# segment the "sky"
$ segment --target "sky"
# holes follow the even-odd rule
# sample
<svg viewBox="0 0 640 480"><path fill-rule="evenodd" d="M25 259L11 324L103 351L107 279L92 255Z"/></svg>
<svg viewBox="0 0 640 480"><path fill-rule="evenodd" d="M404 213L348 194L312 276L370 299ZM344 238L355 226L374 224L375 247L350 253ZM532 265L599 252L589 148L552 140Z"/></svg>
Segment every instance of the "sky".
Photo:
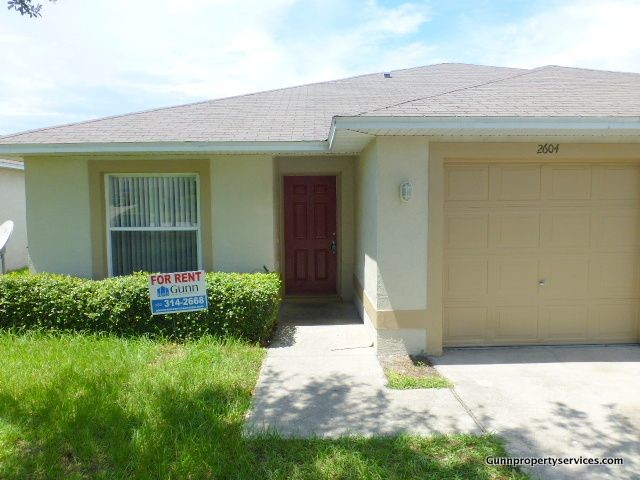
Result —
<svg viewBox="0 0 640 480"><path fill-rule="evenodd" d="M43 0L42 18L31 19L0 7L0 135L105 116L351 76L445 62L455 62L528 68L550 64L610 70L640 72L640 0L494 1L266 0L60 0L53 3Z"/></svg>

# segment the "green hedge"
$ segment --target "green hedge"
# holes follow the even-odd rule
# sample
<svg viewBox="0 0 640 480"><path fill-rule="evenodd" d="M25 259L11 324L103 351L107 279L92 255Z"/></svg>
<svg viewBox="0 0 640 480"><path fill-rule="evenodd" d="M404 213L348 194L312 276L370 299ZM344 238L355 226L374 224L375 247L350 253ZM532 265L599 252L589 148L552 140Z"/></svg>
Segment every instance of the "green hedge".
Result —
<svg viewBox="0 0 640 480"><path fill-rule="evenodd" d="M234 337L256 342L266 340L274 328L279 310L281 281L277 274L259 274L208 273L206 277L209 308L205 311L154 316L150 314L147 274L138 274L97 281L53 274L19 275L0 275L0 328L20 330L31 329L52 329L62 331L102 332L120 335L141 335L160 336L172 339L187 339L209 334L222 337Z"/></svg>

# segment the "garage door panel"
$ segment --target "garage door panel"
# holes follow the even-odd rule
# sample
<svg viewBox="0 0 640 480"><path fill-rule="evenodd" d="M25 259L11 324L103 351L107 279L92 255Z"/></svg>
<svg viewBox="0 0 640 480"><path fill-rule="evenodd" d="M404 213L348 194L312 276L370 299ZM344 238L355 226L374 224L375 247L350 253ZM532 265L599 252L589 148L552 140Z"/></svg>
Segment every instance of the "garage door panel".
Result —
<svg viewBox="0 0 640 480"><path fill-rule="evenodd" d="M596 214L596 248L601 251L614 251L624 248L629 248L634 249L640 245L640 210L633 208L617 208L613 209L600 210Z"/></svg>
<svg viewBox="0 0 640 480"><path fill-rule="evenodd" d="M457 307L446 307L444 311L446 330L446 337L453 341L466 344L483 343L488 329L488 308L481 306L471 306L469 307L459 306Z"/></svg>
<svg viewBox="0 0 640 480"><path fill-rule="evenodd" d="M539 290L542 299L549 298L564 298L568 299L581 298L588 298L590 291L590 258L586 255L582 257L576 257L556 256L546 259L542 263L540 277L544 284Z"/></svg>
<svg viewBox="0 0 640 480"><path fill-rule="evenodd" d="M451 215L446 218L445 223L445 248L452 249L482 249L488 247L488 242L489 218L487 214L461 214L459 215Z"/></svg>
<svg viewBox="0 0 640 480"><path fill-rule="evenodd" d="M630 303L620 304L612 303L610 304L602 304L594 306L593 311L594 320L591 325L593 338L600 341L605 342L619 341L634 342L638 341L638 303Z"/></svg>
<svg viewBox="0 0 640 480"><path fill-rule="evenodd" d="M491 263L491 278L489 294L494 297L536 298L538 291L539 267L539 263L537 259L512 258L498 258Z"/></svg>
<svg viewBox="0 0 640 480"><path fill-rule="evenodd" d="M491 166L492 180L493 187L491 191L491 197L496 200L505 201L539 200L541 191L541 171L540 166L500 166Z"/></svg>
<svg viewBox="0 0 640 480"><path fill-rule="evenodd" d="M601 255L594 258L592 262L593 268L591 295L595 298L621 298L637 297L639 289L639 269L638 260L636 255L626 255Z"/></svg>
<svg viewBox="0 0 640 480"><path fill-rule="evenodd" d="M544 211L541 216L541 246L544 248L565 247L574 248L585 248L591 246L591 228L592 216L590 212L581 210L561 210L559 211Z"/></svg>
<svg viewBox="0 0 640 480"><path fill-rule="evenodd" d="M588 334L588 327L589 309L587 305L578 305L555 305L545 306L541 308L540 329L541 339L553 342L558 340L565 341L573 341L578 342L587 340Z"/></svg>
<svg viewBox="0 0 640 480"><path fill-rule="evenodd" d="M596 198L603 200L640 200L640 169L634 165L602 166L595 167L595 171L596 177L595 182Z"/></svg>
<svg viewBox="0 0 640 480"><path fill-rule="evenodd" d="M587 200L591 198L592 186L592 170L590 166L579 166L560 165L556 166L544 166L542 172L542 178L543 200Z"/></svg>
<svg viewBox="0 0 640 480"><path fill-rule="evenodd" d="M479 259L473 257L469 258L458 258L450 259L445 265L445 293L448 298L465 298L483 296L487 294L488 263L486 259Z"/></svg>
<svg viewBox="0 0 640 480"><path fill-rule="evenodd" d="M540 216L537 212L523 211L508 211L494 214L491 215L492 247L501 248L537 248L540 243Z"/></svg>
<svg viewBox="0 0 640 480"><path fill-rule="evenodd" d="M538 306L524 305L522 306L498 306L496 309L496 338L500 341L529 342L538 339L538 318L539 310Z"/></svg>
<svg viewBox="0 0 640 480"><path fill-rule="evenodd" d="M489 166L468 166L462 165L447 168L445 174L445 197L447 201L469 201L488 200L489 196L488 176Z"/></svg>
<svg viewBox="0 0 640 480"><path fill-rule="evenodd" d="M450 345L503 345L516 344L638 342L640 334L640 169L637 165L617 164L547 164L541 165L514 165L502 164L445 166L447 182L445 208L444 297L445 344Z"/></svg>

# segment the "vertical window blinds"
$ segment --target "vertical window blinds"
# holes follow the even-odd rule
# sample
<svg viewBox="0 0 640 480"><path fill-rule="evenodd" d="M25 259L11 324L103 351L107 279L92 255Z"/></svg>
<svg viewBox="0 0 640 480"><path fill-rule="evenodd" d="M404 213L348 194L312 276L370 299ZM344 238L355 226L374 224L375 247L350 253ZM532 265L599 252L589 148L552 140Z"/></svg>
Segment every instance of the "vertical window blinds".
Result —
<svg viewBox="0 0 640 480"><path fill-rule="evenodd" d="M200 231L198 178L195 174L183 175L108 175L107 180L107 213L110 271L111 275L125 275L136 271L155 272L172 272L198 269L200 256L199 245Z"/></svg>

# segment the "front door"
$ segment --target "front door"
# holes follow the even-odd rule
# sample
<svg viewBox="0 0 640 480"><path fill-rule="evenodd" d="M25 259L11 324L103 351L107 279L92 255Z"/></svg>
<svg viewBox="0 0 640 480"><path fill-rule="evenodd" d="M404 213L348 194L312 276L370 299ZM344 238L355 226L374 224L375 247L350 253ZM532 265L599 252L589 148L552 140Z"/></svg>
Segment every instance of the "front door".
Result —
<svg viewBox="0 0 640 480"><path fill-rule="evenodd" d="M284 180L285 256L285 290L287 294L336 294L337 255L336 218L336 176L285 176Z"/></svg>

